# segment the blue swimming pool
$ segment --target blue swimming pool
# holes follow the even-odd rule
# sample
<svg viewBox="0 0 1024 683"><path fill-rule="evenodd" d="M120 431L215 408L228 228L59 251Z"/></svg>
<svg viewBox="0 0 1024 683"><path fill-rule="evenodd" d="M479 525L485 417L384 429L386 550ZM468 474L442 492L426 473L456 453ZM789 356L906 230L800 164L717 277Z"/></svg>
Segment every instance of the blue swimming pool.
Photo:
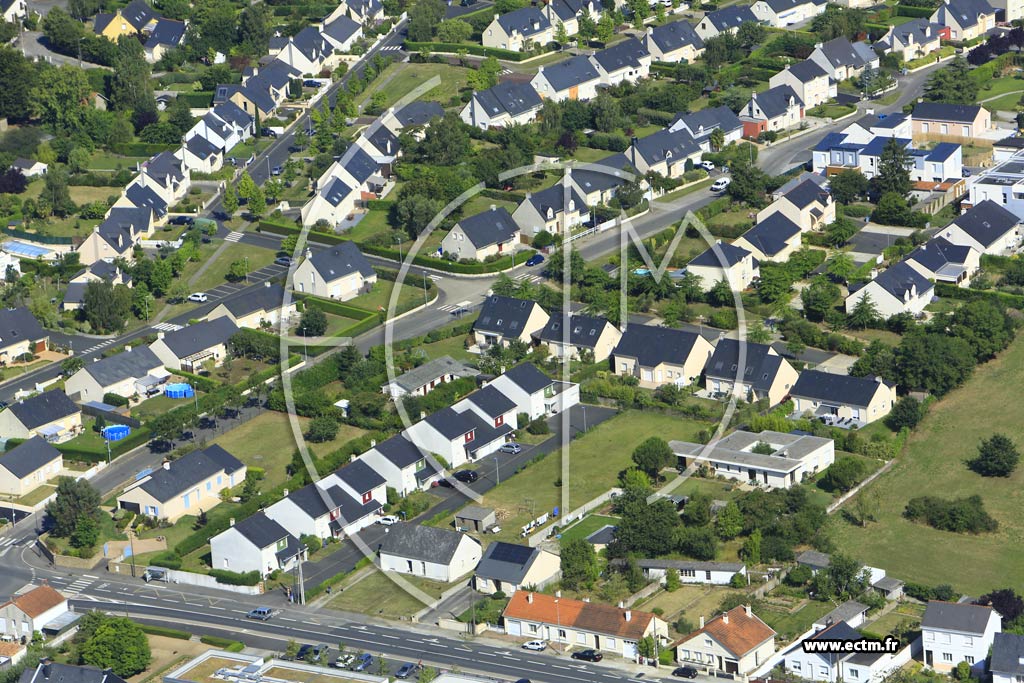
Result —
<svg viewBox="0 0 1024 683"><path fill-rule="evenodd" d="M190 384L184 383L173 383L167 385L165 389L165 394L170 398L176 399L185 398L192 398L196 394L193 388Z"/></svg>
<svg viewBox="0 0 1024 683"><path fill-rule="evenodd" d="M127 437L130 433L130 428L125 425L110 425L103 428L102 433L103 437L108 441L118 441Z"/></svg>

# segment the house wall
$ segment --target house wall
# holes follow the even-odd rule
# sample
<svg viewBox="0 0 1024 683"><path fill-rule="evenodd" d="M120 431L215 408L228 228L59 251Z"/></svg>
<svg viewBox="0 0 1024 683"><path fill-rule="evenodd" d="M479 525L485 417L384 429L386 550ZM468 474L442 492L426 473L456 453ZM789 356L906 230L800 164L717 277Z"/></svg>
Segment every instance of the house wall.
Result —
<svg viewBox="0 0 1024 683"><path fill-rule="evenodd" d="M821 404L833 405L837 407L837 416L841 418L852 418L865 423L871 423L886 416L891 410L896 398L896 389L880 382L868 406L853 406L843 403L839 400L825 402L806 397L792 395L795 414L802 414L806 412L814 412Z"/></svg>
<svg viewBox="0 0 1024 683"><path fill-rule="evenodd" d="M687 265L687 271L701 278L700 288L705 292L710 291L718 281L725 280L730 283L733 289L740 291L747 288L757 275L759 270L753 265L753 256L749 255L731 266L726 270L719 266Z"/></svg>
<svg viewBox="0 0 1024 683"><path fill-rule="evenodd" d="M939 234L954 244L970 246L982 253L993 255L1003 255L1012 254L1020 245L1020 225L1015 226L1001 237L986 247L954 223L952 223L941 230Z"/></svg>
<svg viewBox="0 0 1024 683"><path fill-rule="evenodd" d="M727 671L731 670L742 675L747 675L767 660L774 652L774 638L769 639L738 658L707 633L701 633L681 642L676 646L676 658L679 663L695 663L711 669Z"/></svg>
<svg viewBox="0 0 1024 683"><path fill-rule="evenodd" d="M601 82L599 78L559 91L551 85L544 74L544 69L542 65L530 83L542 99L551 99L555 101L574 100L586 101L595 98L597 94L597 87Z"/></svg>
<svg viewBox="0 0 1024 683"><path fill-rule="evenodd" d="M945 139L956 141L977 137L992 128L991 113L982 106L973 121L961 121L957 122L932 120L914 117L912 121L913 138L915 142L924 140L926 135L928 140Z"/></svg>
<svg viewBox="0 0 1024 683"><path fill-rule="evenodd" d="M980 266L980 253L977 249L971 248L966 259L964 264L966 271L964 278L958 284L959 287L969 287L972 278L978 270ZM923 265L915 259L905 259L905 262L917 272L928 279L937 280L936 273Z"/></svg>
<svg viewBox="0 0 1024 683"><path fill-rule="evenodd" d="M265 576L279 567L275 553L277 549L273 546L263 549L258 549L241 534L231 527L225 531L211 538L211 565L217 569L226 569L234 572L243 573L251 571L259 571Z"/></svg>
<svg viewBox="0 0 1024 683"><path fill-rule="evenodd" d="M93 231L82 243L76 250L79 255L79 261L83 266L87 266L102 260L111 260L121 255L98 234L100 233ZM129 249L125 255L130 256L131 252Z"/></svg>
<svg viewBox="0 0 1024 683"><path fill-rule="evenodd" d="M69 416L45 424L33 429L26 428L14 415L10 410L0 411L0 434L7 438L29 439L35 436L42 436L41 431L50 426L59 426L65 431L54 443L61 443L74 437L82 429L81 418L81 413L77 412Z"/></svg>
<svg viewBox="0 0 1024 683"><path fill-rule="evenodd" d="M357 271L328 282L322 276L306 258L296 269L293 278L293 286L297 292L306 293L325 298L347 301L363 293L378 280L376 274L369 277L365 277Z"/></svg>
<svg viewBox="0 0 1024 683"><path fill-rule="evenodd" d="M801 210L783 196L757 214L757 223L762 222L776 212L781 213L799 226L802 232L821 229L836 221L836 208L834 200L824 204L814 202ZM811 214L812 209L817 209L822 212L822 216L817 219Z"/></svg>
<svg viewBox="0 0 1024 683"><path fill-rule="evenodd" d="M363 460L379 474L386 479L387 486L395 489L400 495L404 496L420 488L415 477L416 472L422 468L415 465L400 469L378 451L373 448L355 458Z"/></svg>
<svg viewBox="0 0 1024 683"><path fill-rule="evenodd" d="M516 403L516 412L526 412L531 420L545 415L544 391L540 391L530 395L502 374L490 382L508 398Z"/></svg>
<svg viewBox="0 0 1024 683"><path fill-rule="evenodd" d="M967 661L975 671L982 671L996 633L1001 632L1001 618L993 611L983 634L977 634L924 627L922 633L923 656L925 664L940 672L951 672L962 661Z"/></svg>
<svg viewBox="0 0 1024 683"><path fill-rule="evenodd" d="M746 239L746 235L743 235L736 239L733 244L748 250L760 261L769 261L783 262L787 261L791 255L799 249L802 243L799 231L789 240L784 248L779 252L775 254L766 254L756 245Z"/></svg>
<svg viewBox="0 0 1024 683"><path fill-rule="evenodd" d="M751 10L757 19L773 27L781 28L802 22L824 12L825 4L817 5L810 2L790 8L778 14L763 0L759 0L751 6Z"/></svg>
<svg viewBox="0 0 1024 683"><path fill-rule="evenodd" d="M422 450L435 454L440 455L449 463L450 467L456 467L467 462L465 447L469 442L464 441L463 436L453 440L449 440L424 421L420 421L405 430L405 436Z"/></svg>
<svg viewBox="0 0 1024 683"><path fill-rule="evenodd" d="M63 460L62 456L19 479L4 467L0 467L0 494L4 494L19 497L25 495L51 479L59 475L63 468Z"/></svg>
<svg viewBox="0 0 1024 683"><path fill-rule="evenodd" d="M472 571L480 561L482 552L480 544L467 536L463 536L455 553L448 564L411 559L381 551L380 556L382 570L423 577L433 580L448 583Z"/></svg>
<svg viewBox="0 0 1024 683"><path fill-rule="evenodd" d="M322 539L333 537L329 526L330 519L327 513L315 519L311 517L291 500L286 497L265 509L266 516L277 522L291 534L297 537L304 535L312 535Z"/></svg>
<svg viewBox="0 0 1024 683"><path fill-rule="evenodd" d="M654 60L662 62L677 63L692 63L705 53L703 48L697 49L693 45L688 45L672 50L666 52L661 50L653 40L647 39L645 45Z"/></svg>
<svg viewBox="0 0 1024 683"><path fill-rule="evenodd" d="M702 373L703 369L713 352L714 348L707 340L699 335L688 356L681 365L673 363L662 363L653 367L640 366L635 357L616 355L614 360L616 374L623 376L633 376L638 378L640 387L653 389L665 384L673 383L684 386L692 383Z"/></svg>
<svg viewBox="0 0 1024 683"><path fill-rule="evenodd" d="M246 473L246 466L228 475L222 470L192 487L188 491L182 492L166 501L159 501L141 488L139 484L144 483L146 479L141 480L132 488L121 494L117 499L119 508L124 508L126 504L138 506L139 513L174 522L184 515L198 515L199 511L208 511L220 502L220 492L242 482Z"/></svg>
<svg viewBox="0 0 1024 683"><path fill-rule="evenodd" d="M5 362L10 362L14 359L24 354L33 352L33 346L32 341L28 339L9 344L0 349L0 361Z"/></svg>
<svg viewBox="0 0 1024 683"><path fill-rule="evenodd" d="M558 643L573 647L577 650L591 648L627 658L635 658L637 653L637 641L611 635L578 629L568 625L550 624L522 619L505 619L507 633L518 636L545 639L553 643ZM660 635L667 636L667 630L662 628L665 623L653 618L644 635Z"/></svg>
<svg viewBox="0 0 1024 683"><path fill-rule="evenodd" d="M831 92L828 76L813 79L805 84L788 70L784 69L770 78L769 86L773 88L783 85L789 85L804 103L805 107L812 108L829 101L834 96Z"/></svg>
<svg viewBox="0 0 1024 683"><path fill-rule="evenodd" d="M27 614L13 603L8 603L0 607L0 634L16 638L25 637L31 640L34 632L39 631L47 624L62 614L68 611L68 605L66 600L33 618Z"/></svg>
<svg viewBox="0 0 1024 683"><path fill-rule="evenodd" d="M906 312L916 316L921 314L930 302L933 290L929 290L923 294L919 292L908 300L903 300L894 296L884 289L874 281L872 281L846 298L845 307L847 314L851 313L859 301L866 296L870 296L871 302L874 303L881 317L887 318L897 314Z"/></svg>
<svg viewBox="0 0 1024 683"><path fill-rule="evenodd" d="M530 343L532 339L532 334L541 330L547 324L549 316L539 305L534 305L521 334L516 338L526 343ZM476 343L482 345L486 345L492 343L507 345L511 339L510 337L501 337L496 339L489 333L485 333L474 330L474 335Z"/></svg>
<svg viewBox="0 0 1024 683"><path fill-rule="evenodd" d="M695 584L724 585L728 585L732 578L735 572L718 570L678 570L679 579L682 583ZM657 580L663 584L666 582L667 570L650 568L645 570L648 579L653 580ZM746 574L745 567L737 573Z"/></svg>
<svg viewBox="0 0 1024 683"><path fill-rule="evenodd" d="M194 367L191 363L187 363L177 357L167 346L163 339L159 339L150 345L150 349L154 352L164 365L166 367L180 370L191 371ZM227 349L225 344L221 343L213 346L206 350L212 352L212 357L214 361L214 367L219 367L227 356ZM208 362L208 358L200 363Z"/></svg>

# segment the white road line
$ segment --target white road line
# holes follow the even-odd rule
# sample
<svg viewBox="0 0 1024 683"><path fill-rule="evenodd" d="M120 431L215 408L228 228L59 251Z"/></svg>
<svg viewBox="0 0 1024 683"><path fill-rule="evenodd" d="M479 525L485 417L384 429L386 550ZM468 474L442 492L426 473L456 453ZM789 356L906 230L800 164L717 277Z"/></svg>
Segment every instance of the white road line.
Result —
<svg viewBox="0 0 1024 683"><path fill-rule="evenodd" d="M280 619L283 621L296 622L297 620L289 618L281 617Z"/></svg>

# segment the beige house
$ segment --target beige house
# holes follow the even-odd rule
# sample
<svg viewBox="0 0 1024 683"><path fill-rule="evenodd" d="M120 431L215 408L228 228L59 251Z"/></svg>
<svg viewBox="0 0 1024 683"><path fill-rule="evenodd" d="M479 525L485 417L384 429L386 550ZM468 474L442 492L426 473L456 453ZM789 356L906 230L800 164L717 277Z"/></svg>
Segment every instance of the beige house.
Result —
<svg viewBox="0 0 1024 683"><path fill-rule="evenodd" d="M758 223L765 221L772 213L780 212L799 226L802 232L822 229L836 220L836 205L829 192L811 180L805 180L756 214Z"/></svg>
<svg viewBox="0 0 1024 683"><path fill-rule="evenodd" d="M642 138L634 138L630 147L625 153L632 166L642 174L656 173L666 178L680 178L688 168L693 168L701 159L702 151L688 130L680 128L674 131L667 128Z"/></svg>
<svg viewBox="0 0 1024 683"><path fill-rule="evenodd" d="M82 432L81 410L61 389L54 389L26 399L19 400L0 412L0 434L7 438L31 439L38 436L51 443L60 443L70 439Z"/></svg>
<svg viewBox="0 0 1024 683"><path fill-rule="evenodd" d="M88 363L65 381L65 392L71 396L78 396L80 401L103 401L105 395L109 393L127 398L146 395L148 387L158 387L170 376L162 361L150 348L143 346L138 348L127 347L124 352Z"/></svg>
<svg viewBox="0 0 1024 683"><path fill-rule="evenodd" d="M986 33L994 28L996 23L996 11L986 0L945 0L930 17L930 21L950 29L950 41L970 41Z"/></svg>
<svg viewBox="0 0 1024 683"><path fill-rule="evenodd" d="M677 661L682 664L690 664L710 671L746 676L763 664L774 652L775 631L754 614L749 606L738 606L709 620L706 624L703 615L700 619L700 628L674 643Z"/></svg>
<svg viewBox="0 0 1024 683"><path fill-rule="evenodd" d="M713 350L712 344L699 334L669 328L635 324L628 326L613 351L613 371L620 376L632 376L638 378L640 387L653 389L665 384L690 385L699 377Z"/></svg>
<svg viewBox="0 0 1024 683"><path fill-rule="evenodd" d="M539 192L526 194L526 199L512 212L512 217L523 235L531 239L541 231L545 231L553 235L562 235L566 229L570 231L590 219L585 199L570 184L567 191L561 182ZM566 169L567 176L571 173L571 169Z"/></svg>
<svg viewBox="0 0 1024 683"><path fill-rule="evenodd" d="M826 71L814 61L808 59L788 66L768 79L771 88L787 85L792 89L807 108L812 108L825 103L837 96L837 86Z"/></svg>
<svg viewBox="0 0 1024 683"><path fill-rule="evenodd" d="M527 50L533 45L544 46L554 40L554 28L550 20L542 10L534 6L527 6L502 15L495 14L491 23L481 32L482 46L520 52Z"/></svg>
<svg viewBox="0 0 1024 683"><path fill-rule="evenodd" d="M19 357L28 354L35 354L46 350L49 337L36 319L27 308L6 308L0 310L0 366L16 361Z"/></svg>
<svg viewBox="0 0 1024 683"><path fill-rule="evenodd" d="M103 222L95 228L77 248L81 264L88 266L102 260L111 261L119 257L133 262L133 249L138 242L151 236L154 228L153 212L151 208L112 207Z"/></svg>
<svg viewBox="0 0 1024 683"><path fill-rule="evenodd" d="M804 370L789 393L794 403L794 415L800 416L808 414L833 422L842 421L847 424L866 425L884 417L891 411L896 399L896 387L877 377L855 377L818 371Z"/></svg>
<svg viewBox="0 0 1024 683"><path fill-rule="evenodd" d="M520 240L521 230L507 209L493 205L489 210L461 219L442 240L441 247L444 253L460 260L466 259L470 260L483 261L489 258L512 254Z"/></svg>
<svg viewBox="0 0 1024 683"><path fill-rule="evenodd" d="M560 558L551 552L537 548L503 542L492 542L486 549L476 569L473 581L474 588L479 592L489 594L500 591L509 596L521 589L539 589L559 579L561 574Z"/></svg>
<svg viewBox="0 0 1024 683"><path fill-rule="evenodd" d="M306 258L297 266L293 275L293 290L319 297L346 301L369 291L377 281L377 274L358 248L353 242L345 241L334 246L314 252L307 250Z"/></svg>
<svg viewBox="0 0 1024 683"><path fill-rule="evenodd" d="M193 324L172 332L158 332L158 339L150 345L150 349L163 363L168 368L192 372L208 362L218 367L228 355L227 343L231 336L238 332L238 328L230 318L224 317Z"/></svg>
<svg viewBox="0 0 1024 683"><path fill-rule="evenodd" d="M734 395L743 400L752 401L767 399L770 407L779 404L787 397L800 374L769 345L745 342L745 365L742 370L738 368L739 343L736 339L723 338L717 342L714 352L705 367L705 390L712 395Z"/></svg>
<svg viewBox="0 0 1024 683"><path fill-rule="evenodd" d="M549 314L535 302L496 295L492 295L486 299L473 329L476 344L482 348L497 344L507 346L512 339L528 344L532 343L532 335L539 332L548 324Z"/></svg>
<svg viewBox="0 0 1024 683"><path fill-rule="evenodd" d="M933 140L962 141L980 137L993 128L991 114L984 106L974 105L964 105L933 102L923 102L915 105L912 115L912 125L914 142Z"/></svg>
<svg viewBox="0 0 1024 683"><path fill-rule="evenodd" d="M247 296L232 299L215 307L206 317L207 321L223 317L229 318L240 328L258 329L266 327L276 328L283 317L286 321L296 314L296 303L290 300L286 306L284 302L284 288L280 285L266 282L263 287L253 290Z"/></svg>
<svg viewBox="0 0 1024 683"><path fill-rule="evenodd" d="M0 494L16 497L20 497L32 491L60 474L63 468L62 453L40 437L34 437L0 455Z"/></svg>
<svg viewBox="0 0 1024 683"><path fill-rule="evenodd" d="M35 632L43 632L45 627L69 611L67 598L49 585L41 585L21 594L13 596L10 600L0 606L0 636L11 639L24 637L31 641Z"/></svg>
<svg viewBox="0 0 1024 683"><path fill-rule="evenodd" d="M164 461L161 467L134 483L117 498L118 508L155 518L174 522L185 515L197 515L201 512L209 510L220 502L220 493L242 483L246 475L247 467L234 456L219 446L214 445L202 450L194 451L174 461Z"/></svg>
<svg viewBox="0 0 1024 683"><path fill-rule="evenodd" d="M801 228L787 216L779 211L770 215L764 220L759 222L735 241L734 245L742 248L752 253L759 262L767 261L784 262L796 251L802 246Z"/></svg>
<svg viewBox="0 0 1024 683"><path fill-rule="evenodd" d="M741 291L749 287L759 272L758 264L751 252L741 246L719 241L716 245L706 250L691 260L686 267L686 272L700 278L701 289L706 292L711 290L719 281L726 281L733 291Z"/></svg>
<svg viewBox="0 0 1024 683"><path fill-rule="evenodd" d="M538 342L547 346L552 357L563 361L568 360L579 359L582 353L589 352L592 356L592 362L603 362L609 357L621 338L622 334L619 329L604 318L581 315L571 315L567 321L560 313L550 317L547 323L537 336Z"/></svg>
<svg viewBox="0 0 1024 683"><path fill-rule="evenodd" d="M647 27L646 31L645 44L648 51L655 60L662 62L677 63L681 62L692 63L704 53L704 42L688 21L675 21L656 27Z"/></svg>
<svg viewBox="0 0 1024 683"><path fill-rule="evenodd" d="M942 27L923 18L919 18L896 26L890 25L888 31L875 43L874 48L883 50L886 54L895 54L903 61L907 62L927 55L940 48Z"/></svg>

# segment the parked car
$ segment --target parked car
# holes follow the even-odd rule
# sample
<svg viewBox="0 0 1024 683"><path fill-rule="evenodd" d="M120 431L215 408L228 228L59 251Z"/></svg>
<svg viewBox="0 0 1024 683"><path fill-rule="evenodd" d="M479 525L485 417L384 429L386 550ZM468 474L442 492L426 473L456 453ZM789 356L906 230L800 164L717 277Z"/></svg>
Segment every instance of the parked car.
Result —
<svg viewBox="0 0 1024 683"><path fill-rule="evenodd" d="M526 261L525 265L528 267L532 267L540 264L544 262L544 257L540 254L535 254Z"/></svg>
<svg viewBox="0 0 1024 683"><path fill-rule="evenodd" d="M392 515L387 515L380 518L377 523L386 526L394 525L400 521L399 517Z"/></svg>
<svg viewBox="0 0 1024 683"><path fill-rule="evenodd" d="M344 669L349 667L355 659L355 656L350 654L339 655L330 665L333 668Z"/></svg>
<svg viewBox="0 0 1024 683"><path fill-rule="evenodd" d="M710 188L712 192L721 193L727 189L731 182L731 178L720 178L712 184Z"/></svg>
<svg viewBox="0 0 1024 683"><path fill-rule="evenodd" d="M452 484L449 480L445 479L440 479L432 482L431 487L436 487L453 488Z"/></svg>
<svg viewBox="0 0 1024 683"><path fill-rule="evenodd" d="M192 225L194 222L194 218L190 216L179 215L174 217L170 219L169 223L173 225Z"/></svg>
<svg viewBox="0 0 1024 683"><path fill-rule="evenodd" d="M689 666L677 667L672 672L672 676L691 679L695 679L699 673L696 668Z"/></svg>
<svg viewBox="0 0 1024 683"><path fill-rule="evenodd" d="M189 295L188 300L194 302L204 303L208 301L208 297L206 293L202 292L197 292Z"/></svg>
<svg viewBox="0 0 1024 683"><path fill-rule="evenodd" d="M419 670L419 665L412 663L404 663L398 670L395 675L398 679L405 679Z"/></svg>
<svg viewBox="0 0 1024 683"><path fill-rule="evenodd" d="M274 263L279 265L290 266L292 261L291 257L287 256L282 256L275 258Z"/></svg>
<svg viewBox="0 0 1024 683"><path fill-rule="evenodd" d="M319 645L303 644L300 648L297 654L296 659L300 661L305 661L309 659L316 659L328 651L328 646L321 644Z"/></svg>
<svg viewBox="0 0 1024 683"><path fill-rule="evenodd" d="M479 474L474 470L462 470L454 473L453 478L463 483L471 483L476 482L479 478Z"/></svg>
<svg viewBox="0 0 1024 683"><path fill-rule="evenodd" d="M715 164L710 161L703 161L698 165L706 171L710 172L715 170Z"/></svg>
<svg viewBox="0 0 1024 683"><path fill-rule="evenodd" d="M968 168L963 168L962 171L962 177L965 178L971 177L972 173L972 171Z"/></svg>
<svg viewBox="0 0 1024 683"><path fill-rule="evenodd" d="M522 646L523 649L540 652L546 649L547 645L546 641L540 640L535 640L524 643Z"/></svg>
<svg viewBox="0 0 1024 683"><path fill-rule="evenodd" d="M312 79L306 79L303 83L303 87L309 87L316 88L320 87L320 82L316 80Z"/></svg>
<svg viewBox="0 0 1024 683"><path fill-rule="evenodd" d="M502 445L499 449L500 452L515 455L519 454L522 450L522 446L515 442L510 442Z"/></svg>
<svg viewBox="0 0 1024 683"><path fill-rule="evenodd" d="M265 137L276 138L278 133L269 128L263 127L260 131L260 135Z"/></svg>
<svg viewBox="0 0 1024 683"><path fill-rule="evenodd" d="M237 166L238 162L238 160L234 157L229 157L225 159L225 163L232 166Z"/></svg>
<svg viewBox="0 0 1024 683"><path fill-rule="evenodd" d="M247 618L265 621L269 620L273 614L273 610L268 607L258 607L248 612Z"/></svg>
<svg viewBox="0 0 1024 683"><path fill-rule="evenodd" d="M585 649L577 652L573 652L571 656L574 659L591 662L600 662L603 658L603 654L593 649Z"/></svg>
<svg viewBox="0 0 1024 683"><path fill-rule="evenodd" d="M359 672L368 670L373 663L374 659L372 655L368 653L362 653L355 661L351 669L351 670Z"/></svg>
<svg viewBox="0 0 1024 683"><path fill-rule="evenodd" d="M283 167L279 165L273 167L271 172L273 176L279 176L281 175L283 171Z"/></svg>

